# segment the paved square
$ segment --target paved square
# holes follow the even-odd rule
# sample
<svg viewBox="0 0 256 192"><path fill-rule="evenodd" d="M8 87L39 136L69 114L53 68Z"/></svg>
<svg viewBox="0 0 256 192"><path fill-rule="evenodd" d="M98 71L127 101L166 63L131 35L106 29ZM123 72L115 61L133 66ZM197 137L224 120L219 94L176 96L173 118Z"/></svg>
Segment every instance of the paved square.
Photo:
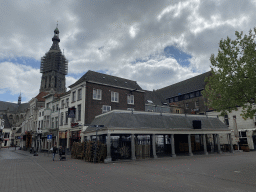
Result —
<svg viewBox="0 0 256 192"><path fill-rule="evenodd" d="M156 159L151 159L132 161L121 161L109 164L96 164L85 162L81 160L72 159L68 157L66 161L58 161L58 154L53 162L51 154L39 153L39 156L34 156L26 151L10 149L0 149L0 168L1 172L0 177L0 191L20 191L34 191L54 191L58 192L63 191L138 191L188 191L217 192L256 191L256 151L250 152L238 152L233 154L229 153L204 155L184 156L179 156L175 158L167 157Z"/></svg>

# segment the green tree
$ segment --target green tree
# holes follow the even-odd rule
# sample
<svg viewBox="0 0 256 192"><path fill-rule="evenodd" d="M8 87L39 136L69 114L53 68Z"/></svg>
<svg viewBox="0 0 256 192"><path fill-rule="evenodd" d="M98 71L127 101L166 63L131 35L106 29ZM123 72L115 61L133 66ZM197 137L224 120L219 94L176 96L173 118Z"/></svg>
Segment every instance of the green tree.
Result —
<svg viewBox="0 0 256 192"><path fill-rule="evenodd" d="M250 30L248 35L243 35L243 32L240 33L235 31L236 39L232 40L228 37L224 40L222 39L219 44L218 55L215 57L213 53L210 58L212 75L205 80L206 84L205 89L203 92L203 96L207 99L207 105L212 108L224 115L233 110L237 110L237 107L242 107L243 110L241 115L245 120L249 117L252 118L256 112L256 66L256 44L255 40L256 28L254 30Z"/></svg>

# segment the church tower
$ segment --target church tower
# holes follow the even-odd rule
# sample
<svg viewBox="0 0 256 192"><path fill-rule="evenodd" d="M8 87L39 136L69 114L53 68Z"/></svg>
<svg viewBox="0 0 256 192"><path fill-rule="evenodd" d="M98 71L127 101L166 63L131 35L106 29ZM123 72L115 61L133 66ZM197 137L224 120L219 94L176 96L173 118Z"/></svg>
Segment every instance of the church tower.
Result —
<svg viewBox="0 0 256 192"><path fill-rule="evenodd" d="M41 58L41 62L40 73L42 73L40 92L47 92L62 93L66 92L66 82L65 75L67 75L68 71L68 62L65 57L62 53L59 47L59 43L60 41L59 36L58 23L57 26L55 30L54 31L54 35L52 39L53 43L49 51Z"/></svg>
<svg viewBox="0 0 256 192"><path fill-rule="evenodd" d="M21 92L18 98L18 105L21 105Z"/></svg>

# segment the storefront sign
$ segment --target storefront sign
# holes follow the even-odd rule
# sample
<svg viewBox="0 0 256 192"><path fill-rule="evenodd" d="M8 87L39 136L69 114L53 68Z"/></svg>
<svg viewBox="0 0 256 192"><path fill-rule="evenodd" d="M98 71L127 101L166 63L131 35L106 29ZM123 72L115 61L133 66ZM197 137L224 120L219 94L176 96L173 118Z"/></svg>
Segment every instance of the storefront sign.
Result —
<svg viewBox="0 0 256 192"><path fill-rule="evenodd" d="M79 126L79 123L71 123L71 127L73 128Z"/></svg>

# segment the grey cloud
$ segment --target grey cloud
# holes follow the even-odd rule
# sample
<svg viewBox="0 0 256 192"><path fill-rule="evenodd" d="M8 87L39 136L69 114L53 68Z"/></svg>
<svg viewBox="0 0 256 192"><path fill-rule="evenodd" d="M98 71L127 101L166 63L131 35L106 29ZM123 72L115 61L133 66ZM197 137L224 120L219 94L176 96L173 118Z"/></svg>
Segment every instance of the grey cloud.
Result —
<svg viewBox="0 0 256 192"><path fill-rule="evenodd" d="M219 40L228 36L233 38L235 30L248 32L249 29L254 27L254 20L250 18L255 18L255 5L250 1L216 1L210 0L204 1L174 1L136 0L80 1L69 1L59 0L42 2L36 1L20 1L16 3L12 1L2 1L0 8L1 21L0 42L0 56L2 58L21 56L33 57L39 60L49 49L52 44L51 40L57 19L59 21L60 39L60 48L65 50L65 55L69 62L69 73L68 82L72 83L75 79L69 76L75 74L82 74L89 70L99 70L106 71L111 74L136 80L144 89L157 89L203 72L209 70L210 63L209 58L212 53L217 53ZM178 62L171 58L164 58L163 53L165 46L177 46L182 51L192 56L190 66L184 67L180 66ZM193 29L200 27L194 22L198 17L212 25L212 16L220 15L219 22L223 22L247 16L249 19L243 22L241 26L224 23L220 26L203 29L203 24L199 24L202 29L195 34ZM158 21L157 16L168 6L182 5L189 2L187 6L181 10L178 16L173 16L177 10L169 11ZM129 33L130 27L137 23L138 33L132 38ZM136 65L135 60L141 60ZM38 74L39 80L42 74Z"/></svg>

